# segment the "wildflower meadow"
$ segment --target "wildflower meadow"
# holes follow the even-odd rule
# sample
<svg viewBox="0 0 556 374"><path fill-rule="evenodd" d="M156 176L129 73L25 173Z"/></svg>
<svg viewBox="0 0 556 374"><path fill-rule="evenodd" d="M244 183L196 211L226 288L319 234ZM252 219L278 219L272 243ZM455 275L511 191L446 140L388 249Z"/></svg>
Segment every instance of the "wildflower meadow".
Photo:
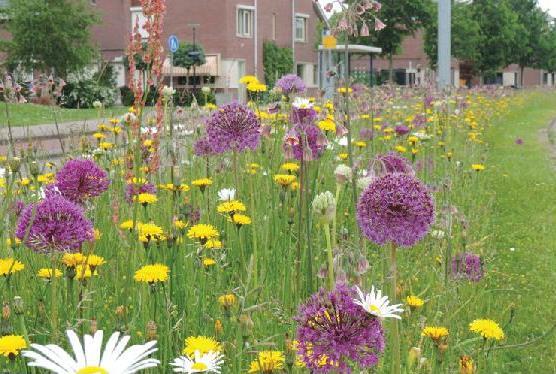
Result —
<svg viewBox="0 0 556 374"><path fill-rule="evenodd" d="M432 88L368 87L345 80L330 99L312 93L295 74L283 76L272 90L252 75L241 78L249 101L185 108L173 106L172 89L161 82L161 8L147 7L149 37L146 49L137 28L130 40L128 56L142 55L150 64L146 75L137 74L131 57L129 85L136 102L121 116L111 117L102 106L98 107L99 130L90 137L83 136L80 148L68 151L62 158L42 159L39 151L16 154L11 148L0 158L0 284L2 308L0 323L0 372L85 374L150 373L549 373L555 371L553 270L554 261L546 248L554 235L550 210L555 190L549 156L550 142L539 141L539 130L556 116L556 95L549 91L513 91L491 86L440 92ZM153 82L159 98L153 107L144 103L149 93L142 79ZM61 82L55 79L48 83L54 93ZM369 13L381 9L369 1Z"/></svg>

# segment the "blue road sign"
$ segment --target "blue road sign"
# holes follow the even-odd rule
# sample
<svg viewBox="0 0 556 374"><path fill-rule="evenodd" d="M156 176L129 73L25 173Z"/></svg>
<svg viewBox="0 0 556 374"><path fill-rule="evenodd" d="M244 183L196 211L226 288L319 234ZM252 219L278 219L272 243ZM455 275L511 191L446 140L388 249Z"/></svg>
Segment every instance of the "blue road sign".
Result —
<svg viewBox="0 0 556 374"><path fill-rule="evenodd" d="M176 35L171 35L168 40L168 45L171 52L174 53L178 50L179 46L179 40Z"/></svg>

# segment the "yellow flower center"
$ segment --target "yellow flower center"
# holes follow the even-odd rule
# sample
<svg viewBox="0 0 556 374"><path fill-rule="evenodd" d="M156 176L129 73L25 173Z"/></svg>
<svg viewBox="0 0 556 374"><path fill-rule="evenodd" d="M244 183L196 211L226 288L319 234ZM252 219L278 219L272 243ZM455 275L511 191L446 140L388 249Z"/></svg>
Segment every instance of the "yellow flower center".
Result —
<svg viewBox="0 0 556 374"><path fill-rule="evenodd" d="M370 305L370 311L373 312L378 312L376 313L380 314L380 308L379 308L375 305Z"/></svg>
<svg viewBox="0 0 556 374"><path fill-rule="evenodd" d="M100 367L96 366L89 366L78 370L76 374L109 374L108 371Z"/></svg>
<svg viewBox="0 0 556 374"><path fill-rule="evenodd" d="M197 370L206 370L208 369L207 365L201 362L196 362L196 363L192 365L192 369Z"/></svg>

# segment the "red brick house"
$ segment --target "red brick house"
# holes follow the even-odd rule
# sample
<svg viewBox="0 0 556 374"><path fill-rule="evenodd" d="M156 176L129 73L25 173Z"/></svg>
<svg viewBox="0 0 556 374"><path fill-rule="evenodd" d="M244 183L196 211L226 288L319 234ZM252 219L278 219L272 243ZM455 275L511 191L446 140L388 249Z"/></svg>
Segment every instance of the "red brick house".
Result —
<svg viewBox="0 0 556 374"><path fill-rule="evenodd" d="M181 41L192 42L193 34L192 24L195 24L196 41L204 48L207 63L198 68L196 73L201 77L201 84L210 86L222 95L229 97L238 95L239 78L246 74L256 75L263 81L263 42L274 41L278 46L292 48L294 52L296 71L305 81L309 87L317 87L317 61L316 46L319 39L317 28L318 22L327 22L321 6L310 0L167 0L167 11L164 28L165 38L174 33ZM130 31L138 18L140 23L144 20L139 0L97 0L90 3L98 9L102 22L93 29L94 38L98 44L104 59L114 63L118 74L118 84L123 86L125 82L125 73L122 62ZM173 68L176 84L184 86L191 85L193 77L186 78L187 73L185 69ZM165 73L170 74L170 60L165 62Z"/></svg>

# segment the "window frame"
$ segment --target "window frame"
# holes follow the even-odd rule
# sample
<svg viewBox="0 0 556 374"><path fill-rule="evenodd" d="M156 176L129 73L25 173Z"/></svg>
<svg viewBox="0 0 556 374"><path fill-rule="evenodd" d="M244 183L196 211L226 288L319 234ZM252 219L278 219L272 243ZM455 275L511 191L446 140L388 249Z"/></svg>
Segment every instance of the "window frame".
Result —
<svg viewBox="0 0 556 374"><path fill-rule="evenodd" d="M242 38L253 38L254 26L254 19L255 7L246 5L236 5L236 36ZM248 23L247 34L245 31L245 16L248 15Z"/></svg>
<svg viewBox="0 0 556 374"><path fill-rule="evenodd" d="M294 32L295 30L294 38L295 42L299 42L303 43L307 42L308 20L310 18L309 15L300 13L296 13L295 16L295 27ZM298 37L298 21L300 21L300 19L303 23L302 32L302 37Z"/></svg>

